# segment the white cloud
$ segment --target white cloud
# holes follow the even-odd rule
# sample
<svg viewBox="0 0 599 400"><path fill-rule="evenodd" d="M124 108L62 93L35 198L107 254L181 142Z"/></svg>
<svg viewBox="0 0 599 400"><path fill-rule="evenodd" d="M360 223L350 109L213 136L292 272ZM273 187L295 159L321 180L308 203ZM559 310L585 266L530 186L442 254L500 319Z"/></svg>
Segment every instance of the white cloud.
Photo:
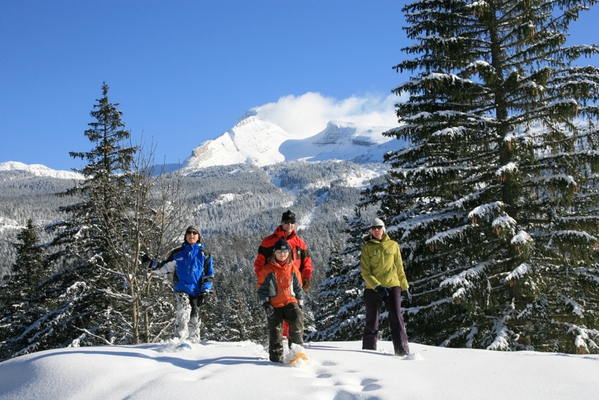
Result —
<svg viewBox="0 0 599 400"><path fill-rule="evenodd" d="M342 100L326 97L318 93L309 92L300 96L289 95L282 97L275 103L269 103L257 108L258 118L274 123L295 136L306 137L314 135L322 131L329 121L338 121L351 122L358 125L381 126L397 126L397 120L393 105L402 100L392 93L385 98L374 96L359 97L355 96Z"/></svg>

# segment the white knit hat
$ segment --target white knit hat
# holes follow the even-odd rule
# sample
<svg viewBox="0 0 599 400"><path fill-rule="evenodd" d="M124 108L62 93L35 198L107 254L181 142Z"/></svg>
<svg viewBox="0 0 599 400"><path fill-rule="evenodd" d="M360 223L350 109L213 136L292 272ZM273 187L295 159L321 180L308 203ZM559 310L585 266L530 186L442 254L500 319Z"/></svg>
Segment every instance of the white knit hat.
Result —
<svg viewBox="0 0 599 400"><path fill-rule="evenodd" d="M381 219L377 218L374 218L370 226L370 228L377 227L382 227L383 229L385 228L385 224L384 223Z"/></svg>

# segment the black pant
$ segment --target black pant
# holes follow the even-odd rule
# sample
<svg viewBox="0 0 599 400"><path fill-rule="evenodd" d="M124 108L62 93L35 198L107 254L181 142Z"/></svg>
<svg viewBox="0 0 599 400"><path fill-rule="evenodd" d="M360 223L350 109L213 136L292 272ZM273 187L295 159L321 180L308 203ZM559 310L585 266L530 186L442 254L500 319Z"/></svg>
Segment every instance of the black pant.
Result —
<svg viewBox="0 0 599 400"><path fill-rule="evenodd" d="M274 308L275 316L273 319L267 319L269 332L269 359L274 362L283 362L283 357L284 353L282 341L283 321L287 321L289 325L289 345L294 344L303 345L303 314L297 303L290 303L283 307Z"/></svg>
<svg viewBox="0 0 599 400"><path fill-rule="evenodd" d="M389 296L381 297L374 289L364 289L364 300L366 312L362 349L376 350L379 328L379 321L382 303L384 302L388 313L388 317L390 324L392 341L396 355L405 355L409 353L408 339L403 318L401 311L401 289L398 285L397 287L389 288Z"/></svg>

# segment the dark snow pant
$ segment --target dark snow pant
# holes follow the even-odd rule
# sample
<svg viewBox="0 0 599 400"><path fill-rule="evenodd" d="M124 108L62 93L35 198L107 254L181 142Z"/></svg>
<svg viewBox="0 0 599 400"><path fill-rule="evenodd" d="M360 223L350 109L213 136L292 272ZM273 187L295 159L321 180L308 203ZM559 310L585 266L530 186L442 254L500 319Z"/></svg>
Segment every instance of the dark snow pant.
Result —
<svg viewBox="0 0 599 400"><path fill-rule="evenodd" d="M177 304L175 326L175 335L183 340L188 339L196 344L200 339L200 318L199 301L198 297L191 296L183 292L177 292L175 293Z"/></svg>
<svg viewBox="0 0 599 400"><path fill-rule="evenodd" d="M267 319L268 323L269 337L269 359L274 362L283 362L284 349L283 348L283 322L286 321L289 325L289 348L293 344L303 345L303 313L297 303L291 303L283 307L274 308L275 316L273 319Z"/></svg>
<svg viewBox="0 0 599 400"><path fill-rule="evenodd" d="M374 289L364 289L364 300L366 312L362 348L370 350L376 350L379 330L379 322L382 303L384 302L388 314L394 351L396 355L405 355L409 353L408 339L406 333L404 321L401 312L401 289L398 285L397 287L389 288L389 296L381 297Z"/></svg>

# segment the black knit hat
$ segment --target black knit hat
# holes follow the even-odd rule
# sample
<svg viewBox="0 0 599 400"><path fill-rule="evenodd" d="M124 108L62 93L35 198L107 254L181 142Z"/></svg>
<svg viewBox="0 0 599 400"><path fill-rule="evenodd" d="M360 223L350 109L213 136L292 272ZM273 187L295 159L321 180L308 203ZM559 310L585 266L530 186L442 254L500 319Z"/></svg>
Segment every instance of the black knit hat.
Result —
<svg viewBox="0 0 599 400"><path fill-rule="evenodd" d="M296 222L295 215L292 211L288 210L282 214L282 217L281 222L295 223Z"/></svg>
<svg viewBox="0 0 599 400"><path fill-rule="evenodd" d="M290 245L289 244L284 238L280 238L275 244L273 250L274 251L290 251L291 249Z"/></svg>

